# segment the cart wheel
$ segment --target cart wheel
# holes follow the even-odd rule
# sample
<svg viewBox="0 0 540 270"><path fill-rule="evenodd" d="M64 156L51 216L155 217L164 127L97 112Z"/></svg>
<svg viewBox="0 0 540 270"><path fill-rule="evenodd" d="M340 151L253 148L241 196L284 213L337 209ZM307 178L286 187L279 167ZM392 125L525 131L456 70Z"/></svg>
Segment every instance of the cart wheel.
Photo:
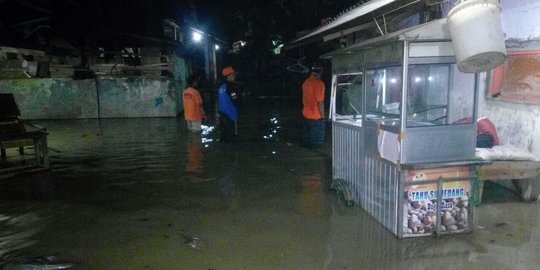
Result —
<svg viewBox="0 0 540 270"><path fill-rule="evenodd" d="M343 179L334 179L331 184L330 189L336 191L336 194L339 198L340 194L341 194L347 206L353 206L354 202L353 199L352 194L350 190Z"/></svg>

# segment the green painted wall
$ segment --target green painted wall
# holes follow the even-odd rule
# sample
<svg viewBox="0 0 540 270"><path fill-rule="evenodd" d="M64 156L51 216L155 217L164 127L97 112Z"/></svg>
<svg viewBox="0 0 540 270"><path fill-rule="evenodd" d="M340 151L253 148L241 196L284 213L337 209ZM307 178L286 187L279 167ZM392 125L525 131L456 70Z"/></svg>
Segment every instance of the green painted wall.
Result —
<svg viewBox="0 0 540 270"><path fill-rule="evenodd" d="M14 79L12 80L0 80L0 93L13 93L16 101L21 112L21 118L26 119L57 119L80 118L98 118L97 95L94 80L80 80L76 81L69 79Z"/></svg>
<svg viewBox="0 0 540 270"><path fill-rule="evenodd" d="M131 78L117 78L89 80L55 79L50 78L42 79L22 79L0 80L0 93L13 93L20 110L22 119L66 119L89 118L158 117L173 117L177 115L177 108L179 83L168 79L135 77Z"/></svg>
<svg viewBox="0 0 540 270"><path fill-rule="evenodd" d="M172 80L164 79L149 79L142 77L135 77L131 78L125 78L103 79L98 80L100 116L103 118L144 117L172 117L176 116L176 88Z"/></svg>

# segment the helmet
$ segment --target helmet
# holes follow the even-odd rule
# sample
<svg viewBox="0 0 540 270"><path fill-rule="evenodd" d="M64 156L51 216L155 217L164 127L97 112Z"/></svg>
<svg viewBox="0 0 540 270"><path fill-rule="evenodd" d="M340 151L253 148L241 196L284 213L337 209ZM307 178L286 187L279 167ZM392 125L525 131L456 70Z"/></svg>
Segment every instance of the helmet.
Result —
<svg viewBox="0 0 540 270"><path fill-rule="evenodd" d="M235 71L231 66L226 66L228 67L223 68L222 73L223 76L228 76L236 72Z"/></svg>

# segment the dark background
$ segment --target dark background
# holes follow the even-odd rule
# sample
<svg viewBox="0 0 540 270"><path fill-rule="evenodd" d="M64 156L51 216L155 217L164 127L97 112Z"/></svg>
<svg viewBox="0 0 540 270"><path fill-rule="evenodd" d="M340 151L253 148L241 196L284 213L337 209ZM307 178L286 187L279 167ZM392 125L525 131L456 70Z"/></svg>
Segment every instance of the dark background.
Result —
<svg viewBox="0 0 540 270"><path fill-rule="evenodd" d="M180 26L191 26L213 34L230 45L239 40L247 41L247 45L240 53L226 56L226 61L240 67L246 77L260 77L272 72L278 62L287 60L276 58L271 51L276 45L272 41L284 43L320 25L322 21L334 17L341 11L359 1L344 0L340 1L318 0L276 0L272 1L256 0L240 0L218 1L205 0L193 1L165 0L159 1L127 0L51 0L47 1L31 0L0 0L0 45L21 48L41 50L54 55L78 55L82 56L94 54L100 46L109 50L116 50L124 46L153 46L161 38L163 18L174 19ZM289 61L306 56L311 57L310 52L289 52Z"/></svg>

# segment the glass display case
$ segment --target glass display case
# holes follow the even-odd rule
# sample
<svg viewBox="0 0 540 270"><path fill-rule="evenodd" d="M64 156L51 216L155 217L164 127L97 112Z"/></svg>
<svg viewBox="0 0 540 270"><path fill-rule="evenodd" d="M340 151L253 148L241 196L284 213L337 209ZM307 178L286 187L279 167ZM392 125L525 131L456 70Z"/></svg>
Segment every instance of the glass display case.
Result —
<svg viewBox="0 0 540 270"><path fill-rule="evenodd" d="M333 71L332 96L330 112L333 123L333 179L349 189L350 199L359 204L382 224L399 237L466 232L472 230L473 207L468 207L468 199L474 191L472 183L478 162L474 158L476 134L477 74L461 73L456 64L452 44L444 27L444 20L440 20L336 51L326 56L332 59Z"/></svg>
<svg viewBox="0 0 540 270"><path fill-rule="evenodd" d="M409 65L407 82L408 88L407 96L404 98L406 103L406 127L413 127L442 125L471 124L473 117L474 99L466 93L462 93L456 98L450 98L451 82L455 80L468 81L464 89L474 89L474 75L466 74L461 74L462 77L470 77L470 79L459 78L454 74L459 73L455 64L438 64ZM402 66L395 67L382 67L374 69L366 70L366 119L376 120L383 124L401 126L402 96L403 91L402 76Z"/></svg>

